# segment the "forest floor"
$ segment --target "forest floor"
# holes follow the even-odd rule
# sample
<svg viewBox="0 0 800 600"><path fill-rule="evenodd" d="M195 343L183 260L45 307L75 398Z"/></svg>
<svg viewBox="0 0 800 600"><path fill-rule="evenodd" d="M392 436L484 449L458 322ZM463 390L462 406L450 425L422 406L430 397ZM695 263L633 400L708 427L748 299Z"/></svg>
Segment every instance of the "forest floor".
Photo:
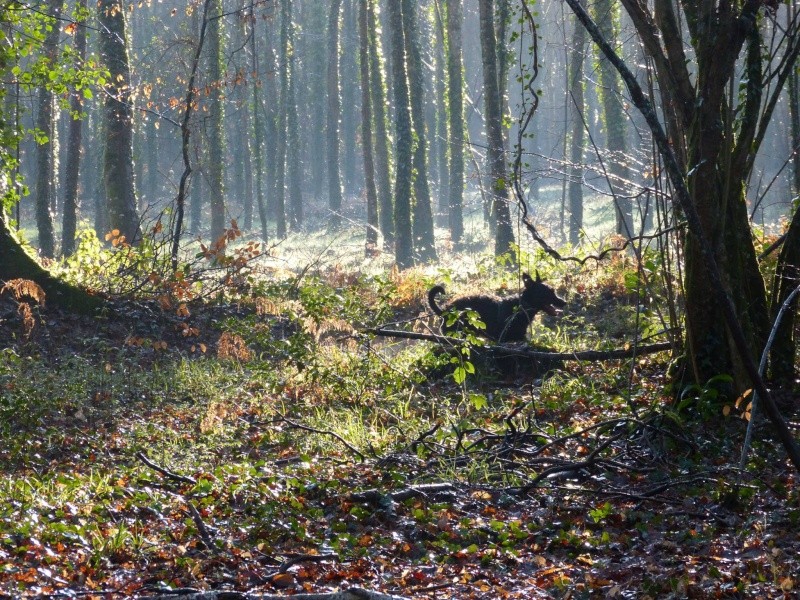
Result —
<svg viewBox="0 0 800 600"><path fill-rule="evenodd" d="M0 597L148 597L175 591L231 590L252 595L320 593L356 586L408 598L793 598L800 588L800 498L794 473L766 424L759 424L746 471L737 468L746 424L736 406L718 400L715 384L685 390L678 404L666 378L670 357L664 353L614 361L568 361L543 368L526 362L502 369L472 354L442 352L433 343L368 336L359 331L381 325L427 332L423 294L446 270L360 275L332 268L250 286L247 300L193 303L175 313L154 302L121 302L100 318L81 317L0 294ZM548 276L569 303L561 320L539 318L532 329L538 345L561 351L629 346L624 334L647 316L631 287L630 265L620 260L607 263L579 281L565 269ZM447 288L499 287L484 271L467 281L453 276Z"/></svg>

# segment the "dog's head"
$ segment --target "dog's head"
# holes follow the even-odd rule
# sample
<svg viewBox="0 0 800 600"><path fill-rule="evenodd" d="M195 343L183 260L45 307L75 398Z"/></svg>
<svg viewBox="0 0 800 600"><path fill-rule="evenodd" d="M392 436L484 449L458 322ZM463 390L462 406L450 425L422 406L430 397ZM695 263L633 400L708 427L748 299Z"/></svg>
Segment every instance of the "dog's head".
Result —
<svg viewBox="0 0 800 600"><path fill-rule="evenodd" d="M550 286L546 285L537 272L535 280L531 278L529 274L524 273L523 276L524 289L521 296L521 303L525 309L535 311L542 310L552 316L558 315L566 304L566 301L559 297L554 290Z"/></svg>

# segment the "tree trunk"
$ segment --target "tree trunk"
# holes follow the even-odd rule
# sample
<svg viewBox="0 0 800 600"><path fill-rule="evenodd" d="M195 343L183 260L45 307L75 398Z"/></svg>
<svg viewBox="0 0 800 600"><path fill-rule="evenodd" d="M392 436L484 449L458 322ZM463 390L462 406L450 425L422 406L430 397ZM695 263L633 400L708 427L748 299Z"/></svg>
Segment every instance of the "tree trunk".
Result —
<svg viewBox="0 0 800 600"><path fill-rule="evenodd" d="M405 46L402 11L402 2L392 1L387 4L389 28L391 37L392 67L392 84L395 108L396 148L395 152L396 172L394 190L395 258L398 268L403 269L412 267L414 263L411 220L412 174L412 149L413 137L407 78Z"/></svg>
<svg viewBox="0 0 800 600"><path fill-rule="evenodd" d="M111 228L119 230L128 243L137 243L141 237L134 177L133 148L133 115L131 97L131 88L125 19L126 10L119 0L98 0L99 21L101 26L100 45L105 64L110 74L105 103L105 146L103 176Z"/></svg>
<svg viewBox="0 0 800 600"><path fill-rule="evenodd" d="M621 81L618 73L602 53L599 53L599 90L602 107L603 122L606 134L607 166L610 177L610 191L613 195L616 220L616 232L627 238L632 237L634 231L632 199L624 195L625 188L624 182L628 180L625 133L626 119L623 109L621 90ZM611 0L598 0L595 4L596 21L601 32L612 45L616 45L619 14L617 4Z"/></svg>
<svg viewBox="0 0 800 600"><path fill-rule="evenodd" d="M341 211L343 202L340 170L339 131L339 121L341 114L341 106L339 82L339 69L340 65L339 48L339 19L342 0L332 0L330 7L328 29L328 57L327 88L328 98L327 125L326 129L327 143L328 189L330 215L329 226L334 229L341 228L342 218Z"/></svg>
<svg viewBox="0 0 800 600"><path fill-rule="evenodd" d="M38 108L36 120L36 127L47 140L43 143L37 145L35 195L36 221L39 235L38 246L43 256L50 258L55 257L55 243L54 220L52 209L54 202L56 171L54 167L56 130L54 122L54 102L53 93L43 84L39 91ZM47 7L48 14L53 16L51 27L44 40L43 49L50 68L55 69L58 49L58 38L60 31L61 0L49 0Z"/></svg>
<svg viewBox="0 0 800 600"><path fill-rule="evenodd" d="M222 47L221 16L223 12L223 4L221 0L213 0L208 25L208 50L209 64L208 75L211 88L209 107L208 153L208 186L211 210L211 228L210 235L212 242L217 241L224 233L226 226L226 214L224 194L224 169L225 157L223 128L224 116L223 92L224 86L222 71Z"/></svg>
<svg viewBox="0 0 800 600"><path fill-rule="evenodd" d="M415 252L420 261L427 262L436 260L433 222L428 175L426 120L424 99L425 95L422 59L419 44L416 4L410 0L402 0L402 13L407 64L408 70L410 100L414 137L416 141L413 154L413 169L414 201L412 205L412 232Z"/></svg>
<svg viewBox="0 0 800 600"><path fill-rule="evenodd" d="M285 179L287 164L286 160L287 150L287 116L289 108L289 32L291 15L286 13L292 10L288 0L281 0L281 13L278 62L279 67L280 95L279 108L276 121L277 133L275 144L277 149L274 188L274 202L276 222L276 234L279 239L285 239L287 232L285 201L286 194Z"/></svg>
<svg viewBox="0 0 800 600"><path fill-rule="evenodd" d="M794 43L780 45L789 55L773 62L764 60L757 16L761 2L745 2L735 9L728 1L718 10L708 10L694 3L657 2L652 15L646 6L634 0L622 1L642 40L646 52L652 60L662 96L663 112L672 152L668 153L659 139L661 153L678 164L668 164L673 185L683 184L673 168L684 169L689 198L681 200L685 217L698 220L685 242L685 280L687 353L694 381L703 384L718 374L730 374L735 382L730 392L741 393L758 379L753 373L753 358L762 351L768 329L768 314L764 282L758 268L746 207L745 186L782 84L798 56L797 30L792 31ZM743 86L736 90L730 83L736 79L743 47L745 48ZM686 39L692 44L697 63L689 70L685 49ZM763 98L765 77L776 83L770 86L767 102ZM721 311L720 298L727 296L733 306ZM653 129L653 115L644 113ZM739 322L733 327L731 311ZM771 70L769 76L761 71L765 66ZM575 12L576 1L568 0ZM715 282L718 267L720 283ZM701 243L700 234L709 244Z"/></svg>
<svg viewBox="0 0 800 600"><path fill-rule="evenodd" d="M40 265L35 259L26 252L15 235L8 227L2 212L0 211L0 263L0 282L16 279L27 279L35 282L43 289L46 295L45 301L70 311L85 314L93 313L105 305L105 301L99 296L92 295L85 290L68 284L54 276Z"/></svg>
<svg viewBox="0 0 800 600"><path fill-rule="evenodd" d="M583 166L583 154L585 134L584 114L584 92L583 69L586 41L586 31L580 22L576 18L572 40L569 68L569 87L567 101L569 109L571 127L570 148L570 162L568 188L569 226L569 243L576 247L580 241L580 234L583 227L583 197L582 188ZM585 1L581 4L585 7Z"/></svg>
<svg viewBox="0 0 800 600"><path fill-rule="evenodd" d="M287 165L288 214L290 225L293 230L298 230L303 222L302 179L302 166L300 160L300 147L298 114L296 94L297 68L295 49L295 27L293 21L293 0L285 0L288 25L287 35L288 47L287 59L288 63L287 110L287 152L286 159Z"/></svg>
<svg viewBox="0 0 800 600"><path fill-rule="evenodd" d="M367 206L366 255L371 255L377 250L379 226L378 217L378 204L373 155L372 130L371 85L369 63L369 48L370 44L368 20L369 8L369 0L359 0L358 10L359 48L359 57L361 88L361 120L362 146L364 166L365 187Z"/></svg>
<svg viewBox="0 0 800 600"><path fill-rule="evenodd" d="M481 50L483 69L483 84L487 141L487 151L489 171L490 191L492 195L492 211L496 223L495 240L495 254L499 256L509 253L514 240L509 203L509 189L504 152L504 139L502 117L502 100L498 82L497 49L494 24L494 0L479 0Z"/></svg>
<svg viewBox="0 0 800 600"><path fill-rule="evenodd" d="M375 135L375 175L378 197L380 230L382 234L385 248L392 248L394 241L394 226L389 143L389 136L387 128L385 86L382 62L383 58L377 28L375 9L376 0L369 0L369 7L368 22L370 41L370 51L369 60L372 106L374 115Z"/></svg>
<svg viewBox="0 0 800 600"><path fill-rule="evenodd" d="M357 61L358 53L358 38L357 11L355 7L355 0L343 0L342 19L340 78L346 84L341 86L341 99L342 103L340 136L342 153L341 160L341 170L345 193L349 195L357 196L360 192L356 174L357 170L357 163L356 156L359 143L357 136L357 123L359 119L358 95L355 83L359 76Z"/></svg>
<svg viewBox="0 0 800 600"><path fill-rule="evenodd" d="M783 303L800 282L800 212L795 208L779 257L773 282L770 314L774 322ZM781 386L790 387L794 385L796 374L795 364L796 344L795 330L797 303L795 300L791 309L785 312L776 332L770 355L771 369L771 377ZM792 69L787 82L790 123L790 146L793 150L792 166L793 196L800 194L800 79L796 69ZM794 4L789 4L787 12L787 28L796 18L796 9Z"/></svg>
<svg viewBox="0 0 800 600"><path fill-rule="evenodd" d="M448 132L447 88L446 73L447 68L446 53L446 34L441 3L436 0L434 8L435 28L436 32L435 53L435 97L434 101L436 130L434 149L438 170L438 210L437 223L443 226L447 223L449 211L449 173L447 148Z"/></svg>
<svg viewBox="0 0 800 600"><path fill-rule="evenodd" d="M83 119L72 116L69 126L67 158L65 172L65 185L63 209L62 234L62 252L64 256L69 256L74 252L77 223L77 215L79 206L78 191L82 147ZM78 60L82 62L85 58L87 41L85 22L81 21L78 25L75 35L75 50ZM73 90L70 99L70 112L77 114L83 111L83 103L79 90ZM79 0L78 9L80 13L85 13L88 6L88 0Z"/></svg>
<svg viewBox="0 0 800 600"><path fill-rule="evenodd" d="M253 146L255 170L255 186L256 206L258 210L261 226L261 236L263 241L267 242L267 217L266 204L264 196L264 180L263 133L261 119L262 106L260 95L260 82L256 81L252 86L253 141ZM258 77L258 55L256 43L258 28L258 21L251 6L250 17L253 29L250 36L250 46L252 70Z"/></svg>
<svg viewBox="0 0 800 600"><path fill-rule="evenodd" d="M464 129L462 37L462 0L445 0L448 44L447 69L449 129L449 183L448 220L451 239L455 245L461 241L463 234L464 151L465 141Z"/></svg>

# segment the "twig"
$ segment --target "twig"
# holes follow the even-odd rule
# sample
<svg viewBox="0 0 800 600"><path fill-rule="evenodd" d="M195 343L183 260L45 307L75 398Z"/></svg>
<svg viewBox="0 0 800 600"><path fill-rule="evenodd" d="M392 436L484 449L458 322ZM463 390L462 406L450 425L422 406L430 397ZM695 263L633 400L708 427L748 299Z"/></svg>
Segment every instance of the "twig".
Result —
<svg viewBox="0 0 800 600"><path fill-rule="evenodd" d="M210 551L217 552L218 548L208 528L202 519L202 517L192 502L187 500L186 503L190 514L198 530L203 542Z"/></svg>
<svg viewBox="0 0 800 600"><path fill-rule="evenodd" d="M136 457L146 465L169 479L188 484L194 485L198 482L194 478L178 474L158 465L152 461L142 452L137 452Z"/></svg>
<svg viewBox="0 0 800 600"><path fill-rule="evenodd" d="M434 434L442 425L441 421L437 421L432 427L418 436L409 446L412 451L415 451L420 444L428 437Z"/></svg>
<svg viewBox="0 0 800 600"><path fill-rule="evenodd" d="M557 465L544 470L536 476L533 480L516 491L517 495L522 496L527 494L538 485L541 480L551 475L558 473L576 471L593 465L598 462L598 454L609 446L615 441L621 438L627 432L622 432L604 441L598 446L583 460L578 462L561 465Z"/></svg>
<svg viewBox="0 0 800 600"><path fill-rule="evenodd" d="M789 309L795 298L800 292L800 286L797 286L789 295L782 304L777 315L766 344L762 353L759 365L759 374L763 377L769 353L774 342L781 321L785 312ZM743 446L739 465L740 469L744 470L746 466L747 458L751 443L753 428L758 407L759 394L756 390L753 395L750 413L750 418L748 422L745 439Z"/></svg>
<svg viewBox="0 0 800 600"><path fill-rule="evenodd" d="M326 435L333 437L343 444L349 451L357 456L362 462L366 460L365 455L345 440L339 435L332 431L326 430L322 430L298 423L289 419L284 416L280 416L275 422L284 422L295 428L314 433Z"/></svg>

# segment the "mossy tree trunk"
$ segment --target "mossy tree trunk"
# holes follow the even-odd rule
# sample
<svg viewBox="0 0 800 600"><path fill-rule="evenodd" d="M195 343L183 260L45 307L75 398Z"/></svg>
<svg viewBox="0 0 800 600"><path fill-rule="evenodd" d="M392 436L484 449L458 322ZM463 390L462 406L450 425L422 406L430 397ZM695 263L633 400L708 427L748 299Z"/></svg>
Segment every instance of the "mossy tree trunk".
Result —
<svg viewBox="0 0 800 600"><path fill-rule="evenodd" d="M208 24L208 54L209 66L208 73L211 89L209 108L208 153L208 175L211 215L211 240L216 241L223 235L226 225L226 219L224 179L224 158L225 154L223 129L224 117L224 84L222 72L222 36L221 25L223 10L222 0L214 0L211 5L211 13Z"/></svg>
<svg viewBox="0 0 800 600"><path fill-rule="evenodd" d="M368 12L369 44L369 61L372 105L374 116L374 140L375 176L378 198L380 230L383 236L384 247L388 249L392 248L394 243L394 222L391 177L390 150L390 141L387 125L385 80L383 66L383 55L377 28L376 5L376 0L369 0Z"/></svg>
<svg viewBox="0 0 800 600"><path fill-rule="evenodd" d="M585 138L584 111L584 82L583 71L586 43L586 30L579 21L575 19L568 70L568 76L569 86L566 99L571 130L569 142L570 150L570 159L568 187L568 203L569 213L568 238L571 245L576 246L580 243L580 234L583 227L583 155Z"/></svg>
<svg viewBox="0 0 800 600"><path fill-rule="evenodd" d="M746 185L780 93L800 54L800 30L797 23L779 33L785 36L782 44L773 40L782 54L770 60L762 39L760 10L769 10L760 2L718 2L712 11L703 2L656 2L652 10L636 0L621 0L641 39L643 48L652 61L660 94L666 128L674 154L685 176L692 206L698 213L702 234L709 242L721 274L723 290L732 301L752 362L762 351L770 325L764 281L759 270L747 213ZM687 353L693 380L702 384L718 374L732 375L735 393L746 390L752 383L735 341L739 334L729 329L719 304L719 292L713 284L702 243L690 233L685 238L685 288ZM685 44L691 43L695 61L688 61ZM733 84L741 78L742 89ZM741 64L745 75L737 73Z"/></svg>
<svg viewBox="0 0 800 600"><path fill-rule="evenodd" d="M127 10L121 0L98 0L98 14L100 25L100 46L105 64L110 74L105 104L105 140L103 176L111 228L119 230L128 243L135 243L141 238L134 177L133 146L133 114L131 96L131 83L125 17Z"/></svg>
<svg viewBox="0 0 800 600"><path fill-rule="evenodd" d="M412 155L413 135L411 117L402 13L402 4L398 0L387 3L392 60L392 84L395 109L395 129L396 137L395 160L394 210L395 240L395 258L398 268L405 269L414 266L411 213L412 191Z"/></svg>
<svg viewBox="0 0 800 600"><path fill-rule="evenodd" d="M413 178L414 200L412 204L412 231L415 253L419 260L427 262L436 260L433 220L428 175L427 142L428 138L426 130L424 68L420 48L416 2L409 0L402 0L402 14L407 65L408 72L411 113L415 143L413 154Z"/></svg>
<svg viewBox="0 0 800 600"><path fill-rule="evenodd" d="M800 77L794 68L787 81L788 105L790 120L790 146L793 150L792 163L792 171L793 193L795 197L794 213L781 250L772 287L771 310L771 318L776 319L783 303L800 283L800 213L797 209L797 198L800 194ZM795 363L796 339L795 331L797 303L795 300L790 310L786 311L778 327L770 354L772 379L785 386L793 386L796 375ZM791 26L797 16L797 7L792 3L787 6L787 26Z"/></svg>
<svg viewBox="0 0 800 600"><path fill-rule="evenodd" d="M634 231L633 216L633 203L631 198L617 192L624 191L624 183L629 177L627 166L625 130L627 120L623 108L620 76L603 54L598 52L599 72L599 90L602 107L602 120L606 135L606 143L611 192L614 196L614 203L617 233L628 238L632 236ZM619 13L618 4L612 0L598 0L594 6L595 19L601 32L612 45L617 46L617 33L619 26Z"/></svg>
<svg viewBox="0 0 800 600"><path fill-rule="evenodd" d="M46 295L45 301L52 305L59 306L70 311L87 314L97 311L104 306L105 302L100 296L93 295L85 290L66 283L53 275L39 264L23 247L14 233L8 226L4 217L0 211L0 271L0 283L14 279L27 279L35 282L43 289Z"/></svg>
<svg viewBox="0 0 800 600"><path fill-rule="evenodd" d="M483 69L483 84L489 177L489 190L492 196L492 215L496 224L495 235L495 254L499 256L510 252L514 239L509 206L509 184L504 151L505 147L502 118L502 101L499 83L497 58L497 44L495 36L494 7L494 0L479 0L481 54Z"/></svg>
<svg viewBox="0 0 800 600"><path fill-rule="evenodd" d="M79 204L78 192L83 133L83 119L72 116L69 125L67 159L65 170L65 175L62 229L62 255L69 256L74 252ZM85 23L80 23L75 34L75 50L78 60L83 61L86 55L87 37ZM79 90L71 90L70 110L77 115L83 111L83 101ZM88 0L78 0L78 13L84 15L88 9Z"/></svg>
<svg viewBox="0 0 800 600"><path fill-rule="evenodd" d="M438 201L437 206L437 223L443 225L447 223L449 208L448 202L449 196L449 172L447 146L448 134L447 87L446 71L447 67L446 55L447 45L444 21L443 6L437 1L434 6L435 45L434 56L435 97L434 101L435 113L435 142L433 149L437 164Z"/></svg>
<svg viewBox="0 0 800 600"><path fill-rule="evenodd" d="M359 0L358 9L359 57L361 88L361 124L365 187L367 206L366 252L368 256L377 249L379 227L378 216L378 203L373 152L371 85L369 62L369 0Z"/></svg>
<svg viewBox="0 0 800 600"><path fill-rule="evenodd" d="M289 70L288 75L287 98L287 153L286 157L287 167L288 219L292 229L297 230L301 227L304 219L304 210L302 196L302 166L300 160L300 140L296 91L297 85L297 66L295 48L295 28L293 20L293 0L284 0L288 26L287 33L288 50L287 57Z"/></svg>
<svg viewBox="0 0 800 600"><path fill-rule="evenodd" d="M36 128L46 138L44 142L36 146L35 210L38 233L38 247L43 256L52 258L55 254L55 232L53 212L57 170L54 165L55 159L56 129L54 121L54 96L51 90L42 84L39 93L36 121ZM58 42L62 4L61 0L49 0L47 7L48 14L52 16L49 24L51 28L44 39L43 50L51 69L56 69Z"/></svg>
<svg viewBox="0 0 800 600"><path fill-rule="evenodd" d="M339 125L341 109L340 84L339 80L340 58L339 53L341 0L331 0L328 27L327 116L326 137L328 177L328 194L330 215L329 226L334 229L341 227L342 219L341 211L343 199L340 168Z"/></svg>
<svg viewBox="0 0 800 600"><path fill-rule="evenodd" d="M278 56L280 91L279 109L277 115L277 134L275 141L277 152L273 195L276 220L276 234L279 239L283 239L287 236L286 203L287 133L287 117L289 105L289 31L291 24L291 4L285 0L281 0L281 13L279 39L279 52Z"/></svg>
<svg viewBox="0 0 800 600"><path fill-rule="evenodd" d="M447 56L447 85L448 89L449 145L448 223L452 242L457 245L461 240L464 232L463 215L463 196L465 179L464 170L464 148L465 144L463 79L462 34L462 23L463 19L462 0L446 0L446 22L448 51Z"/></svg>

